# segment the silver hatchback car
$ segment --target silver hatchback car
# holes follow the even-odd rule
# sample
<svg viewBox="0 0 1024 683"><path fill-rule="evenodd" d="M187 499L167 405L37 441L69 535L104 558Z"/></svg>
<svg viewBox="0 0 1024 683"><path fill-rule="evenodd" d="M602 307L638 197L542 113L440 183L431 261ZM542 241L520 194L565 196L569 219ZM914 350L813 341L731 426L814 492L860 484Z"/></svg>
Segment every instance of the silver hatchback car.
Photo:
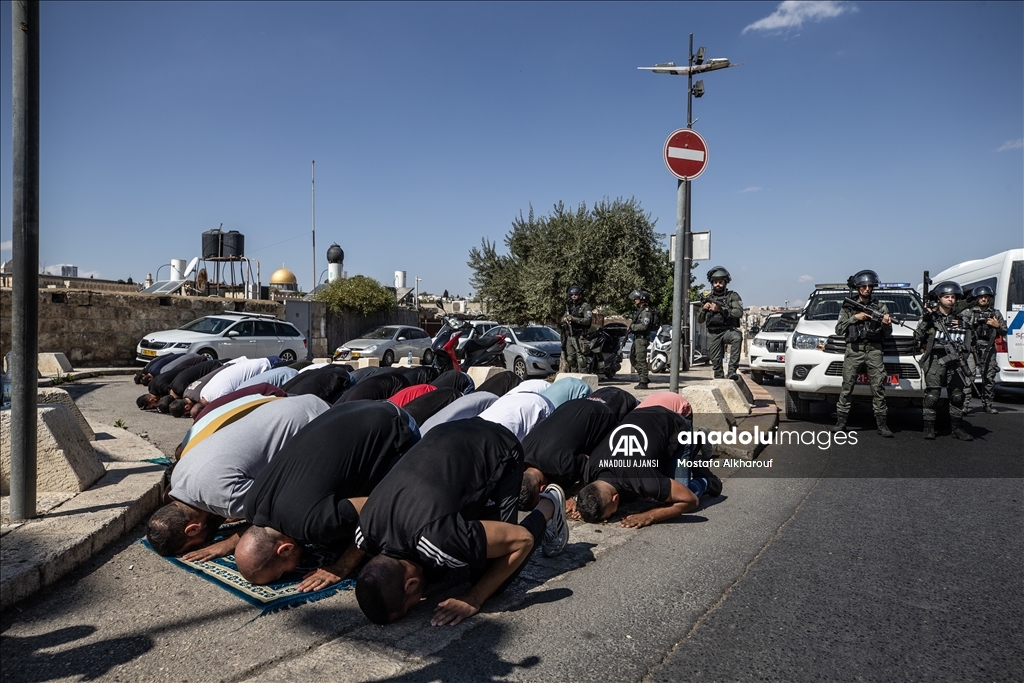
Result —
<svg viewBox="0 0 1024 683"><path fill-rule="evenodd" d="M334 360L354 360L362 358L377 358L382 367L390 366L397 360L408 357L409 354L427 364L432 361L431 338L424 330L418 327L395 325L374 328L337 348L334 354Z"/></svg>

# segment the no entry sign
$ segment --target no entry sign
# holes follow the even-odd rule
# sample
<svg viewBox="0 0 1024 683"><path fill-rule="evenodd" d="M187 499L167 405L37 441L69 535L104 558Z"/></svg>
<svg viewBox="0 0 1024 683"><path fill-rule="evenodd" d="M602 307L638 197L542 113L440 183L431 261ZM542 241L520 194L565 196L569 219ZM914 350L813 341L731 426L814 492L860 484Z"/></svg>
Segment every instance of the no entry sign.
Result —
<svg viewBox="0 0 1024 683"><path fill-rule="evenodd" d="M684 128L674 131L667 139L664 146L664 159L667 167L673 175L682 180L691 180L701 174L706 167L708 156L707 144L703 138L693 130Z"/></svg>

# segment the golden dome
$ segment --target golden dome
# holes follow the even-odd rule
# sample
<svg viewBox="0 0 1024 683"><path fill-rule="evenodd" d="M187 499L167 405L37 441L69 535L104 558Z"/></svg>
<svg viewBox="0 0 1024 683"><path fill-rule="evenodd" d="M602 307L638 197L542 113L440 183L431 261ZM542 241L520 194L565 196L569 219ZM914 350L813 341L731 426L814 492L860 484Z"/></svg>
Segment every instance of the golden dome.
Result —
<svg viewBox="0 0 1024 683"><path fill-rule="evenodd" d="M270 283L272 285L297 285L297 280L295 275L289 270L283 267L271 274Z"/></svg>

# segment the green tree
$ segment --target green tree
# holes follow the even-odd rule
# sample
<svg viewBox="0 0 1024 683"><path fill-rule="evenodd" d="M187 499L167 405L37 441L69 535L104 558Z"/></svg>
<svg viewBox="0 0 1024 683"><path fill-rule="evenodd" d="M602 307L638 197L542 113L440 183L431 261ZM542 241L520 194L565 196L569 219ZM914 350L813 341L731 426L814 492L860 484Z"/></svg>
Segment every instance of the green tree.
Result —
<svg viewBox="0 0 1024 683"><path fill-rule="evenodd" d="M335 313L340 313L346 310L355 311L365 315L389 310L395 306L395 296L393 292L374 279L361 275L356 275L349 278L338 278L330 282L327 287L323 288L314 295L314 300L326 303L329 311Z"/></svg>
<svg viewBox="0 0 1024 683"><path fill-rule="evenodd" d="M471 248L469 264L475 273L471 279L479 298L487 301L492 316L515 325L532 321L552 322L564 315L567 288L574 283L584 287L589 304L611 312L630 313L634 307L627 294L634 289L643 288L653 293L655 304L662 308L664 301L661 297L667 283L671 292L671 268L662 245L663 237L654 231L655 223L635 198L610 200L606 198L589 209L584 202L572 210L559 201L548 216L536 217L531 206L528 216L518 215L504 241L509 253L499 255L496 243L485 238L480 247Z"/></svg>

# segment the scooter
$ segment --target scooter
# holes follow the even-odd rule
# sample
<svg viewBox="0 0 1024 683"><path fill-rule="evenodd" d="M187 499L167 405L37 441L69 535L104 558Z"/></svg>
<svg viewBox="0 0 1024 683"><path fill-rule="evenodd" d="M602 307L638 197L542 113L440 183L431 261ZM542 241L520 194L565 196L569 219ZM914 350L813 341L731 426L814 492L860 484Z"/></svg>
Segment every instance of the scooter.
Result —
<svg viewBox="0 0 1024 683"><path fill-rule="evenodd" d="M461 349L458 346L460 338L472 331L472 325L468 321L459 319L447 314L440 301L436 301L443 314L441 318L444 324L432 341L431 347L432 365L442 372L458 367L462 372L473 366L490 366L505 367L503 352L508 343L504 335L496 334L467 340Z"/></svg>
<svg viewBox="0 0 1024 683"><path fill-rule="evenodd" d="M669 364L669 357L671 346L671 326L663 326L648 347L648 364L651 372L658 373L667 371Z"/></svg>
<svg viewBox="0 0 1024 683"><path fill-rule="evenodd" d="M587 334L586 337L590 343L590 352L586 355L589 374L603 375L607 379L612 379L621 368L621 351L629 330L624 326L609 325Z"/></svg>

